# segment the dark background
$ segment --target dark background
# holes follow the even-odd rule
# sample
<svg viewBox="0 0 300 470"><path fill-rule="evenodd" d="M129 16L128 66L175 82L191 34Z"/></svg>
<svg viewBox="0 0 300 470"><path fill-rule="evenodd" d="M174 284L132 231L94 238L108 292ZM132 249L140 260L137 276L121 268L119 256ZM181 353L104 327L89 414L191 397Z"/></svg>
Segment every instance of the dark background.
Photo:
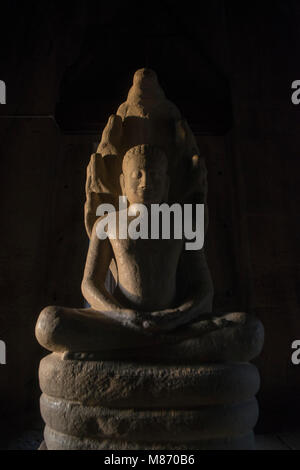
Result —
<svg viewBox="0 0 300 470"><path fill-rule="evenodd" d="M80 288L88 242L83 221L84 188L86 167L108 117L125 99L135 70L146 65L155 70L168 97L177 104L190 123L208 167L210 222L207 243L208 260L215 286L215 311L245 310L256 314L265 325L266 337L263 353L255 362L260 370L262 382L259 394L260 414L257 432L278 431L295 427L300 419L300 368L291 363L291 341L300 339L299 294L300 264L299 223L300 207L300 107L291 103L291 83L300 78L299 46L300 42L300 3L296 1L233 2L213 0L194 3L165 1L157 2L29 2L1 2L0 78L7 85L7 105L0 105L1 203L0 338L7 344L7 365L0 365L0 423L6 435L26 426L37 411L39 393L37 373L40 357L46 353L35 341L34 328L40 309L50 304L78 307L83 304Z"/></svg>

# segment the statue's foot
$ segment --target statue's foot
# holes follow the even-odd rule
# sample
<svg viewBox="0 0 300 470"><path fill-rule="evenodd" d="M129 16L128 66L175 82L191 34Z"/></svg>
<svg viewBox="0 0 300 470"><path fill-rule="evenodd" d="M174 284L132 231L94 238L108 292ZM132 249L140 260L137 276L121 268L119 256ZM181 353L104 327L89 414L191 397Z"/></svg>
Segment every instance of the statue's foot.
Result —
<svg viewBox="0 0 300 470"><path fill-rule="evenodd" d="M161 357L179 362L208 362L241 361L250 361L259 355L262 349L264 341L264 328L259 319L252 315L241 312L229 313L216 315L212 314L204 315L199 316L197 320L187 326L179 328L171 333L172 339L177 338L177 344L169 344L163 343L150 352L148 347L144 349L148 357Z"/></svg>
<svg viewBox="0 0 300 470"><path fill-rule="evenodd" d="M55 306L50 306L43 309L39 316L36 326L36 338L42 346L50 351L58 352L73 351L103 351L135 347L141 347L156 341L148 334L143 334L124 326L119 322L106 316L100 312L90 308L86 309L78 309Z"/></svg>

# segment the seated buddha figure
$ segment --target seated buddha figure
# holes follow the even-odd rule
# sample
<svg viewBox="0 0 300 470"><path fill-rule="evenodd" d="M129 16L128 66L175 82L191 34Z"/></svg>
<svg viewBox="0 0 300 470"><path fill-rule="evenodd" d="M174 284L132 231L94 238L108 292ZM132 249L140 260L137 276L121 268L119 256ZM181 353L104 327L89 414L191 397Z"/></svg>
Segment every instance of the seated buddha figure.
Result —
<svg viewBox="0 0 300 470"><path fill-rule="evenodd" d="M53 352L97 352L99 358L129 357L162 358L173 358L203 360L247 360L258 354L263 342L263 328L260 322L250 315L238 312L212 314L213 287L203 249L187 249L184 237L175 237L171 226L170 237L164 239L159 232L159 238L131 238L128 227L141 216L134 209L138 203L148 209L145 215L149 233L151 232L151 205L164 203L167 199L169 183L168 160L161 148L148 144L135 146L128 150L123 158L120 182L123 196L127 197L128 205L115 214L116 225L113 231L107 224L106 236L99 236L99 227L105 225L105 215L98 218L93 227L82 284L82 292L90 307L77 309L53 306L47 307L40 314L36 328L36 336L41 345ZM117 267L117 282L113 292L108 291L105 283L110 264L113 258ZM125 237L120 220L127 220Z"/></svg>

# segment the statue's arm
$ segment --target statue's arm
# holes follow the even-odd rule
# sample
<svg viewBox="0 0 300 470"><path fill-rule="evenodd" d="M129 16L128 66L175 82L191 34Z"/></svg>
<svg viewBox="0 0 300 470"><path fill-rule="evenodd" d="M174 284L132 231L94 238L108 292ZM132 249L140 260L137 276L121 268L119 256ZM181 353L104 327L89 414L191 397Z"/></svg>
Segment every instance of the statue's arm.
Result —
<svg viewBox="0 0 300 470"><path fill-rule="evenodd" d="M186 298L188 302L192 302L194 308L200 313L211 312L212 308L213 296L214 291L213 288L213 284L209 268L208 267L203 247L201 250L185 250L182 254L179 267L179 280L183 281L184 278L186 285Z"/></svg>
<svg viewBox="0 0 300 470"><path fill-rule="evenodd" d="M108 237L104 240L99 239L96 232L97 222L99 221L96 221L93 228L82 282L81 287L83 295L92 308L99 311L112 319L118 320L122 323L126 324L134 319L134 312L128 309L123 309L117 300L109 293L105 287L105 283L106 277L113 254L111 244Z"/></svg>
<svg viewBox="0 0 300 470"><path fill-rule="evenodd" d="M179 265L178 284L186 291L181 304L173 308L151 313L151 320L144 325L148 329L164 329L169 330L188 323L192 321L201 315L212 311L213 291L213 285L209 269L205 257L204 250L197 250L183 251Z"/></svg>

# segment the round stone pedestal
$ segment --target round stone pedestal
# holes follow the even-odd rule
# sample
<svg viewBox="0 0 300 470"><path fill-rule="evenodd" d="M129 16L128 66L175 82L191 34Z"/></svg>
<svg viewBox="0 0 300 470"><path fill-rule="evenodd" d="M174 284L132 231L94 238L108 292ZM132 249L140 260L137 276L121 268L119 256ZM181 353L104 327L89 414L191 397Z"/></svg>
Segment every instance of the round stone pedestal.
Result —
<svg viewBox="0 0 300 470"><path fill-rule="evenodd" d="M47 449L52 450L98 449L117 450L160 449L164 450L181 449L254 449L254 440L253 429L258 417L258 409L255 395L259 388L259 375L255 366L249 363L226 363L181 365L171 364L160 365L147 363L77 359L65 359L64 354L52 353L41 361L39 373L42 392L41 401L41 413L46 424L44 436Z"/></svg>

